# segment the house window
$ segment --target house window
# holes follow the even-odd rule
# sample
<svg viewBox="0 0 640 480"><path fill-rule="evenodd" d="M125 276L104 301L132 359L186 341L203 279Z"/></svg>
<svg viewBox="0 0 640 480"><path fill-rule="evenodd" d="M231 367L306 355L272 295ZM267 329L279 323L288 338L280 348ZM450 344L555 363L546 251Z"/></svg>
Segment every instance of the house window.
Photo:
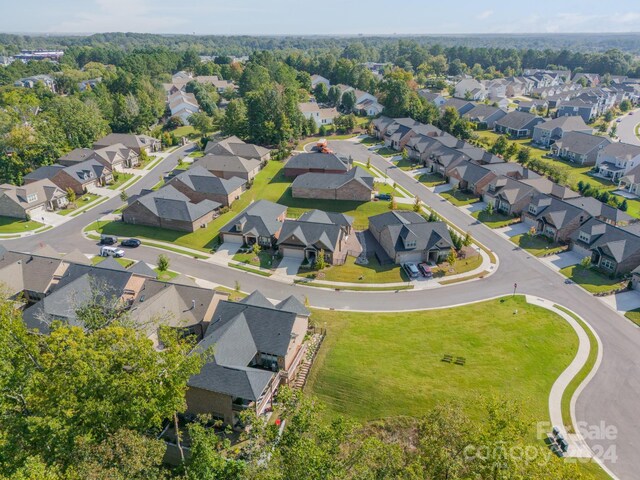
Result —
<svg viewBox="0 0 640 480"><path fill-rule="evenodd" d="M602 267L608 270L614 270L615 268L615 262L612 261L608 259L602 259L601 263L601 267Z"/></svg>
<svg viewBox="0 0 640 480"><path fill-rule="evenodd" d="M32 193L27 195L27 203L32 203L36 201L37 201L37 195L36 193Z"/></svg>
<svg viewBox="0 0 640 480"><path fill-rule="evenodd" d="M537 207L535 205L531 204L530 204L528 208L528 212L533 215L535 215L537 211Z"/></svg>
<svg viewBox="0 0 640 480"><path fill-rule="evenodd" d="M578 239L579 240L583 242L588 243L590 242L590 235L583 232L579 232Z"/></svg>

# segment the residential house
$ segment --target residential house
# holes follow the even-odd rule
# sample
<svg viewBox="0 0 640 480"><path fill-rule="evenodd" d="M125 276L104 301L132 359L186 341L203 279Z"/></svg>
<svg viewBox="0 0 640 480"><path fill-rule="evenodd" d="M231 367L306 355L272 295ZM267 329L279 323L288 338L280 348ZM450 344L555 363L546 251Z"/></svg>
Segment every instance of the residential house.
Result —
<svg viewBox="0 0 640 480"><path fill-rule="evenodd" d="M410 138L418 133L413 128L423 125L410 118L397 118L393 123L386 127L386 130L383 136L384 142L386 146L398 151L403 150Z"/></svg>
<svg viewBox="0 0 640 480"><path fill-rule="evenodd" d="M336 108L322 108L315 102L298 103L299 110L307 120L311 118L316 124L316 126L329 125L333 124L334 119L338 117L339 113Z"/></svg>
<svg viewBox="0 0 640 480"><path fill-rule="evenodd" d="M579 116L564 116L548 120L538 124L534 127L533 132L532 142L537 145L548 148L556 141L563 138L564 135L569 132L578 132L586 134L590 134L594 131L585 124L583 119Z"/></svg>
<svg viewBox="0 0 640 480"><path fill-rule="evenodd" d="M241 212L228 223L220 229L220 235L223 242L238 243L249 245L256 243L262 246L269 247L274 246L279 236L287 211L287 207L265 200L258 200L250 205Z"/></svg>
<svg viewBox="0 0 640 480"><path fill-rule="evenodd" d="M186 124L188 124L189 117L195 113L200 112L200 106L193 93L186 93L180 90L169 95L167 102L172 118L174 116L179 118Z"/></svg>
<svg viewBox="0 0 640 480"><path fill-rule="evenodd" d="M532 136L534 127L545 120L529 113L517 111L512 111L495 122L494 126L494 130L499 133L503 133L515 138L524 138Z"/></svg>
<svg viewBox="0 0 640 480"><path fill-rule="evenodd" d="M312 210L305 213L297 219L284 221L277 243L279 250L284 257L291 257L304 259L311 264L315 263L320 252L324 250L324 259L328 264L333 265L343 264L348 254L357 257L362 250L352 231L353 218L340 213L326 212L318 210ZM350 237L352 241L350 250L347 243Z"/></svg>
<svg viewBox="0 0 640 480"><path fill-rule="evenodd" d="M307 173L342 174L348 172L352 167L352 163L351 159L345 158L332 153L308 152L297 154L289 158L284 167L283 172L284 176L289 177L295 177Z"/></svg>
<svg viewBox="0 0 640 480"><path fill-rule="evenodd" d="M91 159L95 159L104 165L112 171L122 171L126 168L133 168L139 165L139 155L122 144L116 144L95 150L86 148L79 148L75 149L58 159L58 163L65 166L70 166Z"/></svg>
<svg viewBox="0 0 640 480"><path fill-rule="evenodd" d="M575 99L564 102L560 102L556 115L559 117L564 116L580 116L587 123L589 123L595 119L598 115L598 103L591 101L587 101L580 99Z"/></svg>
<svg viewBox="0 0 640 480"><path fill-rule="evenodd" d="M551 146L551 150L552 154L562 159L582 165L595 165L599 151L612 142L604 136L599 136L581 132L574 131L565 133L562 138L555 141Z"/></svg>
<svg viewBox="0 0 640 480"><path fill-rule="evenodd" d="M387 130L396 120L396 119L390 117L382 116L372 121L373 128L376 138L382 141Z"/></svg>
<svg viewBox="0 0 640 480"><path fill-rule="evenodd" d="M443 111L449 107L456 109L461 116L468 112L476 106L476 104L470 101L457 98L448 98L445 103L441 105L440 110Z"/></svg>
<svg viewBox="0 0 640 480"><path fill-rule="evenodd" d="M411 211L397 210L369 217L369 231L387 255L383 258L378 258L381 264L388 263L402 264L408 262L423 262L438 263L446 258L453 247L452 239L445 222L428 222L420 215ZM378 257L382 256L379 252L375 252Z"/></svg>
<svg viewBox="0 0 640 480"><path fill-rule="evenodd" d="M485 86L478 81L472 78L464 78L455 85L455 90L454 95L455 97L467 100L481 101L487 98L487 92Z"/></svg>
<svg viewBox="0 0 640 480"><path fill-rule="evenodd" d="M221 94L227 91L234 91L237 87L232 81L224 80L215 75L211 76L198 76L194 79L197 83L205 85L210 85L214 86L217 92Z"/></svg>
<svg viewBox="0 0 640 480"><path fill-rule="evenodd" d="M527 207L532 197L539 192L534 187L506 176L500 176L490 181L483 193L483 200L493 206L494 210L505 215L512 216L519 216L523 210Z"/></svg>
<svg viewBox="0 0 640 480"><path fill-rule="evenodd" d="M217 216L217 212L221 205L220 203L207 199L196 202L191 201L189 197L171 185L167 185L157 190L144 194L132 200L122 213L123 222L130 224L156 227L179 231L194 232L199 228L203 228Z"/></svg>
<svg viewBox="0 0 640 480"><path fill-rule="evenodd" d="M354 108L355 112L361 115L365 115L371 117L376 116L382 113L384 109L384 106L374 99L369 99L367 98L355 104Z"/></svg>
<svg viewBox="0 0 640 480"><path fill-rule="evenodd" d="M296 177L291 186L292 198L322 199L366 202L370 201L374 187L374 178L366 171L358 166L345 173L305 173Z"/></svg>
<svg viewBox="0 0 640 480"><path fill-rule="evenodd" d="M507 115L507 111L503 109L489 105L483 104L478 104L462 116L475 123L478 129L493 129L495 125L495 122Z"/></svg>
<svg viewBox="0 0 640 480"><path fill-rule="evenodd" d="M209 141L206 146L204 152L207 154L237 156L248 159L253 159L265 162L270 159L270 150L266 148L256 145L247 143L235 136L231 136L219 141Z"/></svg>
<svg viewBox="0 0 640 480"><path fill-rule="evenodd" d="M437 107L441 107L445 103L447 99L443 95L438 93L432 92L426 89L418 90L418 95L424 98L429 102L433 104Z"/></svg>
<svg viewBox="0 0 640 480"><path fill-rule="evenodd" d="M592 218L579 227L571 236L571 249L576 253L585 257L589 257L592 265L612 275L616 276L628 274L640 265L640 237L630 232Z"/></svg>
<svg viewBox="0 0 640 480"><path fill-rule="evenodd" d="M259 292L255 292L239 302L220 301L204 336L196 348L200 350L212 350L213 355L196 375L189 378L186 396L187 412L194 415L207 414L234 427L239 421L241 412L251 408L257 415L263 415L273 404L273 397L281 384L291 383L295 379L307 353L307 347L304 339L307 332L309 314L299 300L293 299L274 305Z"/></svg>
<svg viewBox="0 0 640 480"><path fill-rule="evenodd" d="M317 74L311 75L311 85L312 89L316 88L318 84L323 83L327 88L328 90L330 86L331 86L330 81L326 78L320 75Z"/></svg>
<svg viewBox="0 0 640 480"><path fill-rule="evenodd" d="M78 83L78 87L81 93L82 92L93 89L102 82L102 77L99 77L95 78L81 81Z"/></svg>
<svg viewBox="0 0 640 480"><path fill-rule="evenodd" d="M160 140L154 138L146 135L112 133L94 142L93 147L95 149L99 149L118 144L121 144L132 150L139 155L144 150L147 154L161 150L161 145Z"/></svg>
<svg viewBox="0 0 640 480"><path fill-rule="evenodd" d="M458 162L446 171L446 177L449 183L461 190L470 192L476 195L481 195L483 191L487 186L490 181L498 176L485 167L476 164L466 160Z"/></svg>
<svg viewBox="0 0 640 480"><path fill-rule="evenodd" d="M494 79L492 80L483 80L481 83L485 89L486 95L486 99L493 101L501 100L506 99L507 95L507 89L508 81L505 79Z"/></svg>
<svg viewBox="0 0 640 480"><path fill-rule="evenodd" d="M628 172L640 165L640 146L619 142L613 142L599 150L596 160L596 166L600 175L616 183Z"/></svg>
<svg viewBox="0 0 640 480"><path fill-rule="evenodd" d="M14 86L19 87L29 88L33 88L39 83L52 92L56 91L54 78L52 76L44 74L28 77L19 79L14 82Z"/></svg>
<svg viewBox="0 0 640 480"><path fill-rule="evenodd" d="M24 253L9 251L0 244L0 285L12 300L20 300L25 306L32 305L40 300L50 293L52 286L56 284L65 269L62 258L48 246L44 246L31 253Z"/></svg>
<svg viewBox="0 0 640 480"><path fill-rule="evenodd" d="M214 175L227 180L237 177L249 182L253 180L263 166L263 162L254 158L246 158L234 155L220 155L212 153L208 153L194 162L193 167L201 167L207 170Z"/></svg>
<svg viewBox="0 0 640 480"><path fill-rule="evenodd" d="M547 100L543 99L534 99L530 101L520 101L517 106L516 110L529 113L535 113L533 112L539 113L545 111L549 108L549 104Z"/></svg>
<svg viewBox="0 0 640 480"><path fill-rule="evenodd" d="M576 206L548 195L542 194L536 194L530 201L528 206L522 212L522 218L525 223L530 225L535 228L536 233L541 234L556 242L560 241L567 244L570 240L570 237L578 227L592 217L587 212Z"/></svg>
<svg viewBox="0 0 640 480"><path fill-rule="evenodd" d="M42 212L47 211L54 211L65 207L68 203L66 192L61 189L48 179L42 179L20 186L5 184L0 185L0 216L24 219L30 218L37 220Z"/></svg>
<svg viewBox="0 0 640 480"><path fill-rule="evenodd" d="M589 87L594 87L598 86L600 82L600 78L599 74L580 72L581 73L576 73L573 77L571 81L574 83L580 83L583 78L586 86Z"/></svg>
<svg viewBox="0 0 640 480"><path fill-rule="evenodd" d="M189 198L191 202L198 203L204 200L210 200L226 207L231 206L233 202L239 198L243 191L246 184L246 180L239 177L234 177L227 179L216 176L212 174L205 168L199 165L194 165L193 167L169 179L166 184L172 186Z"/></svg>
<svg viewBox="0 0 640 480"><path fill-rule="evenodd" d="M96 187L102 187L113 181L113 177L111 169L95 159L85 160L85 161L67 166L59 165L51 165L41 167L25 176L23 181L27 184L44 179L48 179L65 192L70 188L79 196Z"/></svg>
<svg viewBox="0 0 640 480"><path fill-rule="evenodd" d="M620 178L618 184L618 188L636 196L640 196L640 164L639 166L634 167L621 177Z"/></svg>
<svg viewBox="0 0 640 480"><path fill-rule="evenodd" d="M631 216L619 209L604 203L592 197L581 197L570 198L565 200L566 202L576 206L587 212L590 216L608 224L616 226L624 226L635 220Z"/></svg>

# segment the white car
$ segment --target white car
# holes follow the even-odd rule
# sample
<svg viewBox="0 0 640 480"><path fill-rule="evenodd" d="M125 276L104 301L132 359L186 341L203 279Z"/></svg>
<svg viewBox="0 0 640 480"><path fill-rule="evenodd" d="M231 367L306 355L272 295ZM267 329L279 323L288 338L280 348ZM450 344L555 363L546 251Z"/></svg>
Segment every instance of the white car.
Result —
<svg viewBox="0 0 640 480"><path fill-rule="evenodd" d="M122 257L125 255L125 251L123 249L115 247L109 246L102 246L100 252L100 256L104 257L111 256L117 258Z"/></svg>

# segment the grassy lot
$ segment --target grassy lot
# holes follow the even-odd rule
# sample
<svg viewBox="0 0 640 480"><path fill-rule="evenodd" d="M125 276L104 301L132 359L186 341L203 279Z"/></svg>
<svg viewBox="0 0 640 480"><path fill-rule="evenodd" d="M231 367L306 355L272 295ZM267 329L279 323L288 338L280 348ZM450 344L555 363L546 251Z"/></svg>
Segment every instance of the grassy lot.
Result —
<svg viewBox="0 0 640 480"><path fill-rule="evenodd" d="M308 278L328 281L358 283L395 283L408 281L407 276L400 266L396 265L380 265L375 257L369 258L369 263L366 265L361 265L355 264L355 257L347 257L345 264L340 266L330 266L321 271L315 270L301 269L297 275Z"/></svg>
<svg viewBox="0 0 640 480"><path fill-rule="evenodd" d="M363 139L362 139L360 143L361 143L364 145L370 146L375 145L380 143L382 142L374 137L368 136Z"/></svg>
<svg viewBox="0 0 640 480"><path fill-rule="evenodd" d="M587 290L592 293L602 293L625 287L628 281L620 280L619 278L611 279L607 276L593 269L587 268L580 265L574 265L561 269L560 272L564 275Z"/></svg>
<svg viewBox="0 0 640 480"><path fill-rule="evenodd" d="M400 154L400 153L388 147L383 147L379 149L375 152L382 156L386 157L390 157L395 156Z"/></svg>
<svg viewBox="0 0 640 480"><path fill-rule="evenodd" d="M411 159L401 159L395 163L395 166L405 171L408 171L413 170L421 166L420 164Z"/></svg>
<svg viewBox="0 0 640 480"><path fill-rule="evenodd" d="M177 128L172 131L171 132L179 138L185 136L189 137L196 134L194 127L190 125L185 125L187 126L182 126Z"/></svg>
<svg viewBox="0 0 640 480"><path fill-rule="evenodd" d="M5 234L18 233L26 231L34 230L44 226L43 224L32 220L28 221L15 218L11 217L0 216L0 234Z"/></svg>
<svg viewBox="0 0 640 480"><path fill-rule="evenodd" d="M525 303L524 297L518 296L461 307L428 311L400 313L351 313L319 310L313 312L314 323L327 326L328 334L309 378L308 389L327 404L329 414L341 414L363 421L400 415L418 416L427 413L436 403L457 400L465 406L466 413L474 418L480 414L479 397L494 395L522 402L523 413L539 421L548 420L548 393L555 379L571 361L577 347L577 338L570 326L552 312ZM465 367L440 361L444 353L467 358Z"/></svg>
<svg viewBox="0 0 640 480"><path fill-rule="evenodd" d="M204 251L209 251L216 245L219 230L236 215L254 200L265 199L289 206L288 215L295 218L308 210L316 208L322 210L343 213L354 217L354 223L360 228L368 228L368 217L388 211L389 202L364 202L300 199L292 199L289 180L282 175L283 163L272 160L255 178L252 188L244 193L238 201L234 202L230 211L220 216L206 226L192 233L180 232L137 225L128 225L121 222L112 222L98 225L100 233L143 238L168 242L181 246ZM399 209L410 209L411 205L398 204Z"/></svg>
<svg viewBox="0 0 640 480"><path fill-rule="evenodd" d="M114 190L119 188L133 177L133 174L118 172L117 175L118 179L112 184L107 187L109 189Z"/></svg>
<svg viewBox="0 0 640 480"><path fill-rule="evenodd" d="M257 257L253 252L243 253L237 253L234 255L233 260L255 266L258 266L262 268L269 269L273 267L273 258L271 254L265 251L260 251Z"/></svg>
<svg viewBox="0 0 640 480"><path fill-rule="evenodd" d="M482 255L475 255L467 258L457 258L452 267L448 262L444 262L432 269L434 277L450 276L465 273L471 271L479 267L482 263Z"/></svg>
<svg viewBox="0 0 640 480"><path fill-rule="evenodd" d="M125 268L128 268L136 262L133 260L121 257L122 258L116 258L115 260L121 265ZM92 264L95 265L100 263L107 259L109 257L95 256L91 259Z"/></svg>
<svg viewBox="0 0 640 480"><path fill-rule="evenodd" d="M544 235L536 235L532 236L529 234L522 234L509 238L512 242L536 256L540 256L551 253L557 253L563 251L566 247L556 242L550 242Z"/></svg>
<svg viewBox="0 0 640 480"><path fill-rule="evenodd" d="M198 151L191 152L188 156L194 158L200 158L200 157L204 156L204 152L200 150L196 150Z"/></svg>
<svg viewBox="0 0 640 480"><path fill-rule="evenodd" d="M626 317L637 325L640 326L640 307L639 309L635 309L627 312L625 314Z"/></svg>
<svg viewBox="0 0 640 480"><path fill-rule="evenodd" d="M169 270L162 272L157 268L154 268L155 273L156 272L158 276L158 280L164 281L168 281L173 279L179 275L177 272Z"/></svg>
<svg viewBox="0 0 640 480"><path fill-rule="evenodd" d="M493 229L500 228L508 225L514 222L514 218L504 215L500 213L494 212L490 214L483 210L471 213L473 217L484 223L488 226Z"/></svg>
<svg viewBox="0 0 640 480"><path fill-rule="evenodd" d="M426 173L418 176L418 181L429 187L436 186L445 183L444 179L441 175L435 174Z"/></svg>
<svg viewBox="0 0 640 480"><path fill-rule="evenodd" d="M440 197L441 196L454 205L459 207L471 204L480 201L479 197L475 195L460 191L459 189L452 190L440 193Z"/></svg>
<svg viewBox="0 0 640 480"><path fill-rule="evenodd" d="M86 193L81 196L77 197L75 202L76 208L67 208L56 212L61 215L67 215L74 211L82 208L86 206L90 203L96 200L99 196L95 194L90 193Z"/></svg>

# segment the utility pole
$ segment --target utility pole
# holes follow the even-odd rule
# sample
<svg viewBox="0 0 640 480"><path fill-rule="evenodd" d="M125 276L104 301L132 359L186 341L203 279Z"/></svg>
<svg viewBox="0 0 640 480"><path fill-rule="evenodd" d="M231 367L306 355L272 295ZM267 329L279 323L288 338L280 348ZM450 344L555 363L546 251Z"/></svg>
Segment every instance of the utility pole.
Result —
<svg viewBox="0 0 640 480"><path fill-rule="evenodd" d="M512 297L515 297L516 292L517 288L517 283L514 283L514 289Z"/></svg>

